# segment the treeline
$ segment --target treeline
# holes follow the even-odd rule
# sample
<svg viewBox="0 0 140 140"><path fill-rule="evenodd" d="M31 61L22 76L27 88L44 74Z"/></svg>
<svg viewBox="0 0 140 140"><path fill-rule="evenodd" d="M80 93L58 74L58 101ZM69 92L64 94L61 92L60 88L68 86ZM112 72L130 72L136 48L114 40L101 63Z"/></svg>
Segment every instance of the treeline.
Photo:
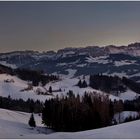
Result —
<svg viewBox="0 0 140 140"><path fill-rule="evenodd" d="M19 69L21 68L13 69L11 68L0 64L0 74L4 73L12 75L15 75L19 77L20 79L32 82L33 86L38 86L40 82L42 85L42 86L46 85L48 82L56 80L59 80L59 77L55 75L47 75L43 73L43 71L30 70L26 69Z"/></svg>
<svg viewBox="0 0 140 140"><path fill-rule="evenodd" d="M129 79L125 77L123 77L122 80L123 83L128 87L135 92L140 94L140 83L137 83L132 80Z"/></svg>
<svg viewBox="0 0 140 140"><path fill-rule="evenodd" d="M71 91L69 91L67 95L60 98L54 98L46 101L43 109L42 116L43 123L48 127L56 130L57 131L77 131L93 129L103 127L110 125L112 125L112 119L113 115L117 112L121 112L123 109L123 102L121 101L117 101L113 102L105 95L101 95L94 93L96 92L90 93L85 93L83 97L80 97L78 94L77 96Z"/></svg>
<svg viewBox="0 0 140 140"><path fill-rule="evenodd" d="M128 89L126 88L129 88L135 92L140 93L140 84L133 81L125 77L121 78L117 76L110 76L99 74L97 75L90 75L89 84L89 86L95 89L100 90L105 92L114 94L118 96L120 94L118 93L124 92Z"/></svg>
<svg viewBox="0 0 140 140"><path fill-rule="evenodd" d="M101 75L97 74L99 75L91 75L89 81L89 85L93 88L95 89L104 91L108 93L115 93L117 95L121 92L122 92L126 91L126 87L123 83L121 79L122 78L117 77L119 76L116 76L112 77L114 76Z"/></svg>
<svg viewBox="0 0 140 140"><path fill-rule="evenodd" d="M45 85L49 82L54 80L58 80L60 78L58 76L54 75L44 75L43 72L31 70L23 69L17 69L16 68L15 73L20 79L28 81L31 81L34 86L38 86L40 82L43 86Z"/></svg>
<svg viewBox="0 0 140 140"><path fill-rule="evenodd" d="M25 101L21 99L12 99L10 96L6 97L1 97L0 95L0 108L13 110L18 111L28 112L41 113L43 108L43 103L38 100L36 101L31 100L33 99L27 99L29 100Z"/></svg>
<svg viewBox="0 0 140 140"><path fill-rule="evenodd" d="M125 100L124 103L124 110L127 111L140 111L140 97L137 97L136 99L129 101L130 100Z"/></svg>

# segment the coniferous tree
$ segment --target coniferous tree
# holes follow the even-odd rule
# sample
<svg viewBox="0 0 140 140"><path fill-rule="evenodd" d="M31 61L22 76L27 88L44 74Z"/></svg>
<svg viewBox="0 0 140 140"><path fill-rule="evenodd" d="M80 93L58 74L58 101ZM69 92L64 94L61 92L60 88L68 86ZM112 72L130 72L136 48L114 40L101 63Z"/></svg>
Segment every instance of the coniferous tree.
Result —
<svg viewBox="0 0 140 140"><path fill-rule="evenodd" d="M81 88L82 85L81 78L78 82L77 86L79 86Z"/></svg>
<svg viewBox="0 0 140 140"><path fill-rule="evenodd" d="M50 85L49 89L49 93L52 93L52 87Z"/></svg>
<svg viewBox="0 0 140 140"><path fill-rule="evenodd" d="M84 80L82 84L82 88L88 87L87 86L87 84L85 80Z"/></svg>
<svg viewBox="0 0 140 140"><path fill-rule="evenodd" d="M32 113L28 123L31 127L36 127L36 124L33 113Z"/></svg>

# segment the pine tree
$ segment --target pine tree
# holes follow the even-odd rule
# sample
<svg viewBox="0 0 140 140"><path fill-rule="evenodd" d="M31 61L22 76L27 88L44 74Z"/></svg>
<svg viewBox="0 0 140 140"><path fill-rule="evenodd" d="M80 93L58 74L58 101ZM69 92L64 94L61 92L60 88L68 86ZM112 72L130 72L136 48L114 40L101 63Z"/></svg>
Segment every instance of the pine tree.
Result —
<svg viewBox="0 0 140 140"><path fill-rule="evenodd" d="M28 123L31 127L36 127L36 124L33 113L32 113Z"/></svg>
<svg viewBox="0 0 140 140"><path fill-rule="evenodd" d="M50 85L49 89L49 93L52 93L52 87Z"/></svg>
<svg viewBox="0 0 140 140"><path fill-rule="evenodd" d="M87 87L87 84L85 80L84 80L82 84L83 89L84 88Z"/></svg>
<svg viewBox="0 0 140 140"><path fill-rule="evenodd" d="M80 79L77 85L78 86L81 88L82 84L81 80Z"/></svg>

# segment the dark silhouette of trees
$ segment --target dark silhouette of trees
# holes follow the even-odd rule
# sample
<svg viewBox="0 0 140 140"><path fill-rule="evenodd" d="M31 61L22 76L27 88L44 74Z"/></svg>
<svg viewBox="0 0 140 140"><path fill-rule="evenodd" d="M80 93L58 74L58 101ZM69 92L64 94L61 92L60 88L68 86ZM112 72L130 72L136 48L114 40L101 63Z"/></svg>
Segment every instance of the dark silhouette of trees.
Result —
<svg viewBox="0 0 140 140"><path fill-rule="evenodd" d="M78 82L77 86L81 87L82 85L82 83L81 78Z"/></svg>
<svg viewBox="0 0 140 140"><path fill-rule="evenodd" d="M101 75L91 75L90 78L89 82L89 86L95 89L100 90L101 90L108 93L112 93L116 95L117 95L122 92L126 91L127 88L126 87L122 81L122 79L117 76L113 76Z"/></svg>
<svg viewBox="0 0 140 140"><path fill-rule="evenodd" d="M51 81L57 80L60 78L58 76L52 75L44 75L42 72L33 70L21 69L16 69L15 71L15 75L16 75L23 80L30 81L32 81L32 83L34 86L38 86L39 82L41 82L43 86L47 84L47 83Z"/></svg>
<svg viewBox="0 0 140 140"><path fill-rule="evenodd" d="M140 84L135 82L134 81L129 79L125 77L123 77L122 80L124 84L132 90L135 91L135 92L140 94Z"/></svg>
<svg viewBox="0 0 140 140"><path fill-rule="evenodd" d="M80 79L77 84L78 87L82 88L86 88L88 86L86 81L85 80L81 81L81 79Z"/></svg>
<svg viewBox="0 0 140 140"><path fill-rule="evenodd" d="M29 100L25 101L21 99L12 99L10 96L6 97L1 97L0 95L0 108L8 109L13 110L27 112L34 113L32 112L38 113L42 112L43 107L43 103L38 100L36 101L31 100L33 99L27 99Z"/></svg>
<svg viewBox="0 0 140 140"><path fill-rule="evenodd" d="M28 123L31 127L36 127L36 124L33 113L32 113Z"/></svg>
<svg viewBox="0 0 140 140"><path fill-rule="evenodd" d="M83 89L84 88L87 87L87 84L85 80L84 80L82 84Z"/></svg>
<svg viewBox="0 0 140 140"><path fill-rule="evenodd" d="M60 98L57 97L49 100L46 100L42 113L42 119L44 124L48 126L47 127L54 129L58 131L76 131L92 129L106 126L111 124L112 116L112 114L110 114L110 101L107 96L102 95L102 96L95 93L85 93L83 97L81 98L79 95L75 96L75 94L71 91L69 91L67 95L67 96Z"/></svg>

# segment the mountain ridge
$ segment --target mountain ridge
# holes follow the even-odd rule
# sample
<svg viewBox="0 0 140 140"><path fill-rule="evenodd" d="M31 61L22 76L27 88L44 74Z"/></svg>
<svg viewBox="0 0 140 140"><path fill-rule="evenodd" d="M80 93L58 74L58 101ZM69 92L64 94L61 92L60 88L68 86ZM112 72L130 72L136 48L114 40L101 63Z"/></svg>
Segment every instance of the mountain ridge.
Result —
<svg viewBox="0 0 140 140"><path fill-rule="evenodd" d="M0 64L14 68L20 68L43 71L46 73L51 74L56 73L58 74L71 75L71 72L73 72L74 76L86 75L95 74L101 73L111 75L125 76L133 79L140 82L140 43L135 42L137 43L132 43L127 46L122 46L118 47L113 45L111 45L104 47L92 46L88 46L84 48L69 48L61 49L56 52L54 51L42 52L42 53L35 51L28 50L24 51L17 51L6 53L0 53Z"/></svg>

